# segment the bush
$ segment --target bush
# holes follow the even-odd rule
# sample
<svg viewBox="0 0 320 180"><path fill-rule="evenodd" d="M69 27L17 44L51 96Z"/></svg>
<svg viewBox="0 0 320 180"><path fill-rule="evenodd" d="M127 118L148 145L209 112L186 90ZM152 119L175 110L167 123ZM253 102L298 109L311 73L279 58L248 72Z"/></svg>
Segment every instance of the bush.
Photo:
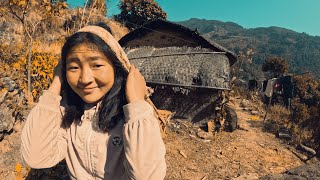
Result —
<svg viewBox="0 0 320 180"><path fill-rule="evenodd" d="M42 93L42 91L48 89L49 86L52 81L53 77L53 71L55 66L57 65L59 57L58 55L54 55L47 53L37 52L33 52L33 54L31 60L31 76L32 96L34 101L37 100ZM13 68L18 72L20 72L20 74L21 78L19 78L17 83L19 84L21 90L26 94L27 94L27 62L25 57L23 57L13 64Z"/></svg>
<svg viewBox="0 0 320 180"><path fill-rule="evenodd" d="M271 72L273 77L278 77L288 72L289 66L289 65L287 60L280 57L276 57L272 56L274 57L268 57L265 61L262 66L262 71L267 72Z"/></svg>
<svg viewBox="0 0 320 180"><path fill-rule="evenodd" d="M309 111L307 105L303 104L298 102L299 103L293 103L292 106L292 110L291 119L295 124L300 125L306 122L310 117Z"/></svg>

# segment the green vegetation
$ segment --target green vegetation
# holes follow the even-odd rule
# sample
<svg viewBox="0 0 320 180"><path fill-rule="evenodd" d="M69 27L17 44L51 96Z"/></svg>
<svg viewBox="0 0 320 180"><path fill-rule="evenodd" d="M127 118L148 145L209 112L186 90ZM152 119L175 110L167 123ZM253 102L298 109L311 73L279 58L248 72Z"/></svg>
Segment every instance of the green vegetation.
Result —
<svg viewBox="0 0 320 180"><path fill-rule="evenodd" d="M267 72L268 72L272 73L272 77L280 77L284 75L284 74L288 72L289 66L287 60L284 59L279 57L268 57L265 61L262 66L262 71Z"/></svg>
<svg viewBox="0 0 320 180"><path fill-rule="evenodd" d="M300 73L308 71L312 72L316 77L320 77L320 36L311 36L305 33L299 33L286 29L277 27L259 28L246 29L236 23L228 22L225 23L220 21L212 20L203 20L194 18L186 21L177 22L191 29L197 28L202 35L210 41L210 40L214 41L231 50L238 54L241 51L245 51L248 49L253 49L255 53L253 57L253 62L260 65L270 56L277 56L288 60L290 66L289 73Z"/></svg>
<svg viewBox="0 0 320 180"><path fill-rule="evenodd" d="M158 4L158 3L153 0L143 0L139 1L135 0L123 0L119 3L118 7L120 8L121 12L120 14L114 16L115 19L123 24L130 29L133 29L138 27L150 21L152 21L160 18L162 19L166 19L167 15Z"/></svg>

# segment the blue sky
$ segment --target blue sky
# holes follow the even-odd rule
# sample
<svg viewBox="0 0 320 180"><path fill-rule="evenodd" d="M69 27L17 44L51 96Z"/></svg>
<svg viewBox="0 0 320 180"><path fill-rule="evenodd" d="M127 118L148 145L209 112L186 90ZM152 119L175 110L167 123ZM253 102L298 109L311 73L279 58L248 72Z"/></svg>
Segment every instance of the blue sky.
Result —
<svg viewBox="0 0 320 180"><path fill-rule="evenodd" d="M310 35L315 35L320 36L320 0L156 0L163 9L168 15L168 20L173 21L178 21L187 20L191 18L196 18L212 20L218 20L226 22L229 21L234 22L246 28L265 27L276 26L285 28L300 32L304 32ZM120 0L110 0L107 2L108 8L108 16L119 13L120 12L117 6ZM83 6L86 0L66 0L72 6Z"/></svg>

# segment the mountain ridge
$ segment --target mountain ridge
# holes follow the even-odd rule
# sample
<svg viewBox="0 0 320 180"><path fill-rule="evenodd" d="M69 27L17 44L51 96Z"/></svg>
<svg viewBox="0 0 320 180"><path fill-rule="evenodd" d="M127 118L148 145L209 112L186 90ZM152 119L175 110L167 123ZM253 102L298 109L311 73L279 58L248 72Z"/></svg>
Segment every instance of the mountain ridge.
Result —
<svg viewBox="0 0 320 180"><path fill-rule="evenodd" d="M209 41L213 41L223 46L237 54L241 51L246 52L247 49L254 49L254 53L253 60L256 65L261 65L268 56L278 56L287 59L290 65L289 73L300 73L308 71L312 72L316 76L320 79L320 36L314 36L303 33L296 32L292 30L275 26L265 27L249 28L247 29L236 23L232 22L225 22L217 20L211 20L192 18L185 21L174 22L183 25L191 29L197 29L200 34Z"/></svg>

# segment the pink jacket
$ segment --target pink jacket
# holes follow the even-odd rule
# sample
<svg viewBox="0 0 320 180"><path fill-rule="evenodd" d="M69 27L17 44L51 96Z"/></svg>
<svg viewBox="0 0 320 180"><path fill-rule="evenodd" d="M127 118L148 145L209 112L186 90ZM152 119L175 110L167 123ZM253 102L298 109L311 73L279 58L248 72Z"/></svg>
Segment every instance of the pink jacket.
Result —
<svg viewBox="0 0 320 180"><path fill-rule="evenodd" d="M60 127L62 119L63 108L60 105L61 97L47 91L41 96L38 104L33 108L28 117L21 136L22 139L21 152L24 159L29 166L33 168L48 168L54 166L62 160L66 159L69 174L72 179L86 180L97 179L110 179L114 180L123 179L164 179L166 173L165 152L165 146L161 137L160 131L157 119L153 115L153 109L146 101L139 101L128 104L123 107L126 119L119 122L117 126L108 133L99 132L95 127L98 116L97 111L97 107L86 107L82 118L82 124L80 125L73 123L70 128L64 129Z"/></svg>

